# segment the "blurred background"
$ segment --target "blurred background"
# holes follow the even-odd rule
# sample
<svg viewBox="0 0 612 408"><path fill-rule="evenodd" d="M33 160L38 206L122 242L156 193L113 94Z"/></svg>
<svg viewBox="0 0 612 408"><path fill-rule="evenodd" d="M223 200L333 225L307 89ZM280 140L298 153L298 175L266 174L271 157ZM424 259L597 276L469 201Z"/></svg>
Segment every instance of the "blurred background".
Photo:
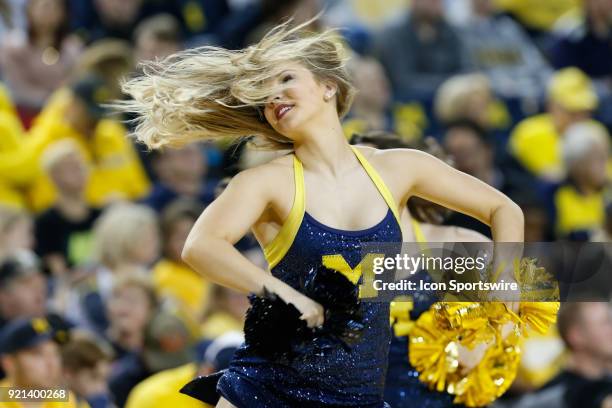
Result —
<svg viewBox="0 0 612 408"><path fill-rule="evenodd" d="M209 373L226 366L240 341L247 298L207 282L180 260L181 248L196 218L238 171L266 160L267 154L250 150L246 144L196 143L183 148L149 152L128 138L129 122L108 113L102 104L121 97L119 78L137 74L140 62L163 58L182 49L209 44L238 49L259 40L269 28L291 15L299 24L326 10L310 29L336 28L351 53L349 68L359 92L344 125L347 139L381 130L407 146L434 145L455 167L480 179L512 197L525 211L526 241L610 242L612 235L610 132L612 125L612 0L0 0L0 329L2 386L12 379L34 387L67 386L80 406L107 407L203 406L175 391L198 373ZM507 407L609 407L601 397L611 394L612 330L609 283L597 289L601 302L566 304L561 309L558 326L547 335L527 338L518 380L497 405ZM426 221L465 227L490 236L488 227L462 214L448 213ZM252 237L246 237L236 245L252 261L266 268L264 257Z"/></svg>

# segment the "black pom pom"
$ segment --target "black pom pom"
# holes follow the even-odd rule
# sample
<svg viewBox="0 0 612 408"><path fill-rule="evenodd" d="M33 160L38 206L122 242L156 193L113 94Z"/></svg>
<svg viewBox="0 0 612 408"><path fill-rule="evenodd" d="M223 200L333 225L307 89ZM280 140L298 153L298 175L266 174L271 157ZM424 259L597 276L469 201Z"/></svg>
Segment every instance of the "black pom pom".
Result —
<svg viewBox="0 0 612 408"><path fill-rule="evenodd" d="M295 343L305 340L304 337L309 330L305 321L300 319L301 314L292 304L288 304L277 295L265 289L262 296L250 296L251 305L246 315L245 328L245 343L257 353L263 356L275 359L289 356Z"/></svg>
<svg viewBox="0 0 612 408"><path fill-rule="evenodd" d="M359 292L358 287L348 280L343 274L325 267L320 267L310 272L304 286L304 294L322 305L325 311L325 322L322 329L318 332L318 336L328 336L338 340L348 349L353 344L360 340L364 328L362 311L360 307Z"/></svg>
<svg viewBox="0 0 612 408"><path fill-rule="evenodd" d="M308 329L306 322L300 319L301 314L292 304L288 304L277 295L264 289L263 296L250 295L251 306L247 312L245 324L245 343L258 354L272 359L291 359L308 343L316 339L322 340L317 343L324 348L335 342L340 344L347 349L360 340L364 327L359 297L359 289L342 274L322 266L310 270L298 289L304 295L321 304L325 311L325 321L322 328Z"/></svg>

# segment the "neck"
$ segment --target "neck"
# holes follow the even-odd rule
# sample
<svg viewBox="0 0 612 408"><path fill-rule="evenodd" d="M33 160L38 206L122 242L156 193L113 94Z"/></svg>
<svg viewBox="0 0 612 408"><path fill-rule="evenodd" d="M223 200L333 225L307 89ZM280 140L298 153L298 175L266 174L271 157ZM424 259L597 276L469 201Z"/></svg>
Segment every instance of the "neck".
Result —
<svg viewBox="0 0 612 408"><path fill-rule="evenodd" d="M59 211L63 215L72 220L78 220L82 219L88 215L89 211L88 206L84 200L81 193L76 193L74 194L60 194L58 198L56 203L56 207Z"/></svg>
<svg viewBox="0 0 612 408"><path fill-rule="evenodd" d="M568 367L569 370L589 379L598 379L604 376L606 370L602 363L601 358L585 352L586 353L574 353L571 357Z"/></svg>
<svg viewBox="0 0 612 408"><path fill-rule="evenodd" d="M336 115L335 120L319 125L313 125L298 138L294 144L294 150L296 155L307 169L322 174L326 174L332 176L337 176L352 162L356 159L344 135L340 121Z"/></svg>

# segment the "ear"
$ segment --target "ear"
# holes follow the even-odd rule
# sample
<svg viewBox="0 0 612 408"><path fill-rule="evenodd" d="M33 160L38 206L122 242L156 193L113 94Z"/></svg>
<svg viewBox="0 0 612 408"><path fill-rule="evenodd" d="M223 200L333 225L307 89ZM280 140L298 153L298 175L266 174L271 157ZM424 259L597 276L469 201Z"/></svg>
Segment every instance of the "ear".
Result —
<svg viewBox="0 0 612 408"><path fill-rule="evenodd" d="M338 88L336 84L329 82L325 82L327 83L324 83L325 90L324 97L326 101L330 100L337 94L337 90Z"/></svg>

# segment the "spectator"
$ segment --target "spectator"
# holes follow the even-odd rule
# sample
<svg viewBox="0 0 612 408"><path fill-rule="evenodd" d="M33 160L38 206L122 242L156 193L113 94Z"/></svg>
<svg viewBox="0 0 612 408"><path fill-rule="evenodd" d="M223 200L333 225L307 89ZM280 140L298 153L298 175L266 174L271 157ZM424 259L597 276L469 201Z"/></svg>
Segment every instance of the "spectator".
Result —
<svg viewBox="0 0 612 408"><path fill-rule="evenodd" d="M45 278L40 272L35 258L31 253L24 251L18 251L1 261L0 266L0 329L6 325L10 320L20 318L41 317L45 316L47 312L46 307L47 283Z"/></svg>
<svg viewBox="0 0 612 408"><path fill-rule="evenodd" d="M464 74L454 76L445 81L437 90L434 101L434 109L436 117L442 124L446 124L462 120L471 121L484 129L489 130L495 126L491 119L490 113L493 102L493 96L490 82L487 77L482 74Z"/></svg>
<svg viewBox="0 0 612 408"><path fill-rule="evenodd" d="M606 394L588 393L589 385L595 384L600 380L608 381L608 387L612 386L609 379L612 356L612 343L607 339L612 338L612 318L609 305L604 302L575 302L562 305L558 317L558 323L559 333L570 353L568 364L565 370L547 384L544 389L555 388L560 391L562 404L553 405L555 408L560 406L571 407L599 407L606 398ZM609 387L607 396L612 395ZM599 400L599 405L595 402Z"/></svg>
<svg viewBox="0 0 612 408"><path fill-rule="evenodd" d="M148 181L121 124L113 120L100 118L103 112L99 105L108 94L103 82L95 77L86 77L73 84L71 101L60 111L54 112L38 122L30 134L17 151L0 154L0 179L12 184L30 186L31 206L38 211L48 208L55 201L55 192L51 183L39 170L40 157L46 146L55 141L67 138L75 139L88 162L93 166L86 192L86 196L89 202L95 205L101 205L117 198L137 198L146 193L149 186Z"/></svg>
<svg viewBox="0 0 612 408"><path fill-rule="evenodd" d="M7 374L7 378L0 382L0 387L11 387L21 389L47 389L51 388L59 389L63 386L61 374L62 367L59 347L53 340L53 330L50 324L46 319L38 317L30 319L17 319L2 329L0 333L0 351L2 366ZM75 396L70 392L62 406L67 407L77 407ZM20 406L19 402L6 404L0 403L4 406Z"/></svg>
<svg viewBox="0 0 612 408"><path fill-rule="evenodd" d="M163 371L148 378L136 386L130 394L126 404L126 408L160 408L171 407L200 408L206 405L199 401L176 391L199 375L207 375L227 368L235 351L243 341L243 335L239 332L228 332L208 344L204 352L199 353L195 362L192 362L174 369Z"/></svg>
<svg viewBox="0 0 612 408"><path fill-rule="evenodd" d="M214 188L215 182L206 178L207 170L206 158L203 153L201 144L196 143L177 149L166 149L162 152L156 151L152 152L153 169L158 178L150 194L143 202L160 213L171 202L180 197L191 198L204 205L208 205L214 198Z"/></svg>
<svg viewBox="0 0 612 408"><path fill-rule="evenodd" d="M116 356L120 358L129 353L141 353L144 343L145 329L147 324L155 314L159 304L159 300L149 279L137 273L131 273L127 273L116 280L114 284L109 298L106 304L109 326L106 333L113 346Z"/></svg>
<svg viewBox="0 0 612 408"><path fill-rule="evenodd" d="M38 216L36 220L36 234L37 252L43 259L47 267L54 276L61 276L69 273L69 268L82 264L91 258L91 241L93 224L101 213L100 209L89 206L85 200L84 196L88 175L88 170L77 143L70 139L65 139L52 144L46 151L42 157L43 167L53 183L58 194L55 205Z"/></svg>
<svg viewBox="0 0 612 408"><path fill-rule="evenodd" d="M107 384L110 371L110 364L112 356L112 352L96 338L86 333L79 333L63 346L61 350L63 373L68 388L75 393L78 403L85 402L92 408L113 408L112 398Z"/></svg>
<svg viewBox="0 0 612 408"><path fill-rule="evenodd" d="M523 97L538 98L544 90L541 84L545 82L550 74L550 69L542 56L531 40L517 23L508 17L496 17L493 0L472 0L472 17L462 29L460 33L465 44L466 50L471 66L487 75L496 94L506 97Z"/></svg>
<svg viewBox="0 0 612 408"><path fill-rule="evenodd" d="M159 311L147 326L144 341L144 348L140 354L131 353L126 355L116 363L110 381L110 386L118 406L123 407L132 389L139 383L148 377L159 372L184 365L194 360L194 337L185 322L176 315L167 312Z"/></svg>
<svg viewBox="0 0 612 408"><path fill-rule="evenodd" d="M547 112L524 119L514 129L510 137L509 144L509 151L525 169L538 178L551 181L560 181L565 171L560 153L563 133L573 124L589 118L597 106L598 100L590 80L584 73L576 68L567 68L557 72L549 83Z"/></svg>
<svg viewBox="0 0 612 408"><path fill-rule="evenodd" d="M572 125L565 133L562 144L562 153L565 166L567 170L567 177L556 189L553 194L551 207L554 223L555 233L558 238L569 238L583 240L588 240L593 232L603 227L605 218L604 189L608 181L606 171L610 153L609 136L605 128L593 122L583 122Z"/></svg>
<svg viewBox="0 0 612 408"><path fill-rule="evenodd" d="M0 329L12 320L22 318L45 317L54 329L55 339L62 344L69 339L73 324L50 308L50 302L47 302L48 286L47 280L40 270L38 260L34 254L28 251L17 251L0 262Z"/></svg>
<svg viewBox="0 0 612 408"><path fill-rule="evenodd" d="M349 113L343 122L343 126L346 136L350 138L354 134L361 134L373 130L383 130L392 131L395 126L391 113L391 89L383 67L377 60L371 57L361 57L354 54L348 66L355 86L358 90Z"/></svg>
<svg viewBox="0 0 612 408"><path fill-rule="evenodd" d="M103 38L117 38L125 40L131 40L133 31L137 24L143 17L143 6L144 0L96 0L92 2L93 8L91 16L91 20L88 27L81 27L79 33L85 38L87 42L93 42ZM83 24L83 21L78 22Z"/></svg>
<svg viewBox="0 0 612 408"><path fill-rule="evenodd" d="M217 285L213 285L203 313L201 331L202 337L206 339L213 339L227 332L234 331L242 331L244 326L244 318L249 305L247 297L230 289Z"/></svg>
<svg viewBox="0 0 612 408"><path fill-rule="evenodd" d="M33 223L29 214L24 211L8 207L0 206L0 260L20 249L24 249L29 250L33 249L35 241Z"/></svg>
<svg viewBox="0 0 612 408"><path fill-rule="evenodd" d="M413 0L410 14L407 18L383 31L376 40L375 52L379 57L386 70L394 91L402 99L413 97L430 97L437 87L447 78L465 69L466 63L458 35L445 19L443 13L442 0Z"/></svg>
<svg viewBox="0 0 612 408"><path fill-rule="evenodd" d="M192 201L179 199L166 207L162 213L160 219L161 234L163 243L162 258L153 268L153 280L156 291L160 297L172 301L182 310L187 312L196 320L201 316L203 304L210 289L210 283L203 278L200 274L194 271L182 261L181 253L187 237L195 222L204 208L197 203Z"/></svg>
<svg viewBox="0 0 612 408"><path fill-rule="evenodd" d="M73 321L100 334L104 333L108 325L106 306L111 295L113 286L116 280L124 275L134 271L144 271L159 257L159 242L157 220L153 211L144 206L126 203L113 206L107 209L97 221L94 227L94 257L96 265L87 275L74 285L68 296L65 312Z"/></svg>
<svg viewBox="0 0 612 408"><path fill-rule="evenodd" d="M506 181L501 170L495 166L494 159L494 155L493 142L486 130L477 124L468 120L461 120L449 123L446 127L446 131L443 141L443 145L448 155L452 158L455 168L473 176L496 188L501 191L505 191Z"/></svg>
<svg viewBox="0 0 612 408"><path fill-rule="evenodd" d="M574 27L569 27L561 33L555 43L551 52L551 57L554 67L559 69L573 66L579 68L592 78L596 80L607 80L607 91L610 91L612 76L612 2L608 0L584 0L582 6L582 13Z"/></svg>
<svg viewBox="0 0 612 408"><path fill-rule="evenodd" d="M27 4L26 14L27 18L27 29L25 33L14 31L4 37L0 51L3 56L0 60L0 65L15 102L19 108L22 118L27 126L43 105L48 96L54 91L56 87L67 79L71 69L75 62L82 47L81 42L74 36L69 35L68 26L69 17L68 13L67 0L30 0Z"/></svg>
<svg viewBox="0 0 612 408"><path fill-rule="evenodd" d="M159 59L162 59L181 50L182 48L182 36L181 27L179 21L171 15L167 14L161 14L149 18L143 21L136 27L134 35L134 42L135 46L134 53L136 61L141 62Z"/></svg>

